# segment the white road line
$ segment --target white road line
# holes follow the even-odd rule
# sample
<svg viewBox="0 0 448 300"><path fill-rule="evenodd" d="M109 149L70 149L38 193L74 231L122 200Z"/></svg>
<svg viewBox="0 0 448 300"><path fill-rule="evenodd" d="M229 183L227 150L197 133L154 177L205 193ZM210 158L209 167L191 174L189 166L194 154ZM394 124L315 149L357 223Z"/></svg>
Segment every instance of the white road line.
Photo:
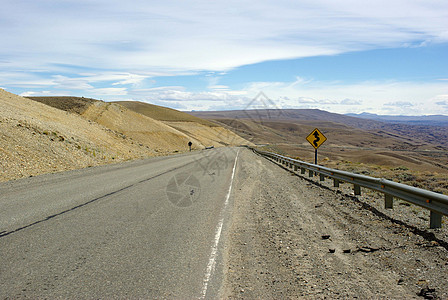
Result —
<svg viewBox="0 0 448 300"><path fill-rule="evenodd" d="M203 283L202 293L200 299L204 299L205 298L210 280L215 268L218 248L219 243L222 231L224 220L224 213L227 208L232 188L239 151L238 150L235 160L232 173L230 184L226 197L225 201L224 206L220 214L221 216L220 220L216 229L215 235L214 242L208 264L206 269L206 273L204 278Z"/></svg>

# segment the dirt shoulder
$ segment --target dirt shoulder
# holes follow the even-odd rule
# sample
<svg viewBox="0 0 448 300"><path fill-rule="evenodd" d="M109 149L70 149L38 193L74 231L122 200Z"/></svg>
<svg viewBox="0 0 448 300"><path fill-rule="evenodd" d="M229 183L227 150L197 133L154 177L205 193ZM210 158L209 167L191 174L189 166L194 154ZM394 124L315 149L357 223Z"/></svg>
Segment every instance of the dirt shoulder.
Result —
<svg viewBox="0 0 448 300"><path fill-rule="evenodd" d="M422 298L418 294L448 298L448 252L443 246L447 245L446 240L433 241L429 230L413 230L413 224L392 221L361 199L346 194L343 187L339 192L297 176L252 153L248 149L240 152L239 168L235 184L233 219L226 247L225 262L225 279L222 297L229 298L376 298L394 298L399 299ZM436 290L431 292L425 288Z"/></svg>

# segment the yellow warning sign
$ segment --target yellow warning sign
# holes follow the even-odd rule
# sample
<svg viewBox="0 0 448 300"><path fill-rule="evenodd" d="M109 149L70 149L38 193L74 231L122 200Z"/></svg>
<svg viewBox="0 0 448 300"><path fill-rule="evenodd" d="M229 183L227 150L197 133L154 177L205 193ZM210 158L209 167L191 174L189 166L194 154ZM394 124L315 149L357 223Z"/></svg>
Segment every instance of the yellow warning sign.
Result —
<svg viewBox="0 0 448 300"><path fill-rule="evenodd" d="M323 134L322 132L321 132L316 128L306 137L307 141L316 149L320 147L327 139Z"/></svg>

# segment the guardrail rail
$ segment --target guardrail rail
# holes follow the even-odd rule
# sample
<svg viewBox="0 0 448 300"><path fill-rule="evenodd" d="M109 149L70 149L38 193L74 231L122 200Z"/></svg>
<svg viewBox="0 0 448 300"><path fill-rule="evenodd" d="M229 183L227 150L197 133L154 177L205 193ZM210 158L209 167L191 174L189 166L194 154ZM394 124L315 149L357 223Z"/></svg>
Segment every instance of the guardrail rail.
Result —
<svg viewBox="0 0 448 300"><path fill-rule="evenodd" d="M255 152L261 155L269 158L290 168L297 172L300 167L301 174L305 174L308 169L310 178L318 174L320 177L320 181L324 181L326 177L333 179L334 187L338 187L341 182L353 183L354 195L361 195L361 187L384 193L385 208L393 209L393 199L397 198L424 208L430 210L430 229L441 228L443 215L448 216L448 196L434 192L391 181L383 178L376 178L325 167L318 165L312 164L274 153L263 151L254 148L250 148Z"/></svg>

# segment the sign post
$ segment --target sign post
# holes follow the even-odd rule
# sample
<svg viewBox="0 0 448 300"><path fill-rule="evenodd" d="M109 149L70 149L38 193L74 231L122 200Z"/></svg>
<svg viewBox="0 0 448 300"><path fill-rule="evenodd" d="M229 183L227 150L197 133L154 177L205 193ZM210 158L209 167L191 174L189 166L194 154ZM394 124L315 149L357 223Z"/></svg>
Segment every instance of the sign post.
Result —
<svg viewBox="0 0 448 300"><path fill-rule="evenodd" d="M190 153L191 151L192 142L190 140L188 144L189 148Z"/></svg>
<svg viewBox="0 0 448 300"><path fill-rule="evenodd" d="M323 133L318 130L320 129L315 128L306 138L306 139L315 149L315 158L314 162L317 166L318 149L327 139L323 134Z"/></svg>

